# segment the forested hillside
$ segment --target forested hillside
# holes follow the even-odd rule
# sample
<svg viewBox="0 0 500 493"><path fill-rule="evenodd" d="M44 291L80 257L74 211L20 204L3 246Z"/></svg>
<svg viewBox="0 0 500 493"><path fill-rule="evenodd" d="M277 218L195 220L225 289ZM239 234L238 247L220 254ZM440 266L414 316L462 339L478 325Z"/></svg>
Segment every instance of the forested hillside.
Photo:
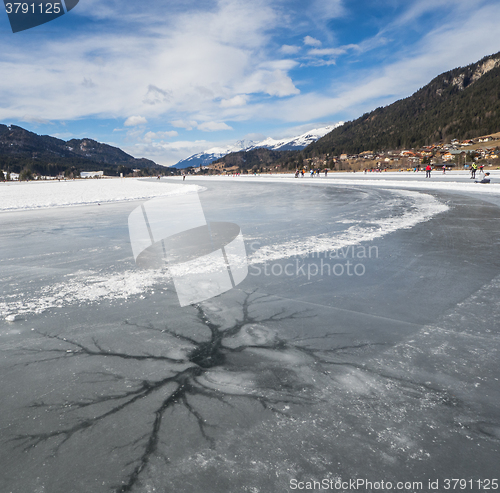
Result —
<svg viewBox="0 0 500 493"><path fill-rule="evenodd" d="M441 74L424 87L409 97L398 101L388 106L379 108L339 127L305 149L305 155L333 153L357 153L367 150L377 151L387 149L413 148L454 138L465 139L489 134L500 130L500 53L484 58L476 63Z"/></svg>
<svg viewBox="0 0 500 493"><path fill-rule="evenodd" d="M100 169L108 170L108 174L117 174L120 169L147 168L157 169L161 167L152 161L145 159L137 159L118 148L89 139L73 139L67 142L63 140L45 135L39 135L15 125L8 126L0 124L0 169L18 173L24 170L29 171L33 174L52 176L68 171L82 171Z"/></svg>

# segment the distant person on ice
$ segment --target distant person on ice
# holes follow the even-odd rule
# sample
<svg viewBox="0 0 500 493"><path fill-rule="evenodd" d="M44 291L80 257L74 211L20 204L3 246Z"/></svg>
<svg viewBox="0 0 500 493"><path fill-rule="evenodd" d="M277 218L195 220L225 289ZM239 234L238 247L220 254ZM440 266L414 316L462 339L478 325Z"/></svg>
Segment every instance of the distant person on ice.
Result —
<svg viewBox="0 0 500 493"><path fill-rule="evenodd" d="M486 172L485 175L481 181L475 181L475 183L490 183L491 181L490 177L490 173L488 172Z"/></svg>
<svg viewBox="0 0 500 493"><path fill-rule="evenodd" d="M426 178L431 178L431 174L432 168L430 164L428 164L426 168Z"/></svg>
<svg viewBox="0 0 500 493"><path fill-rule="evenodd" d="M471 179L475 179L475 175L477 170L477 164L475 163L473 163L471 167Z"/></svg>

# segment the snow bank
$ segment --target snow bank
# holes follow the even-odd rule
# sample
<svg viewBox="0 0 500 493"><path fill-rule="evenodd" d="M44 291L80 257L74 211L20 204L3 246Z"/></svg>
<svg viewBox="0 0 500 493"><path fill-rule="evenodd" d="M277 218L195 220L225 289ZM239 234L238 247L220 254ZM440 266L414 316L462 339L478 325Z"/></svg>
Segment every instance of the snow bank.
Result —
<svg viewBox="0 0 500 493"><path fill-rule="evenodd" d="M454 191L492 195L500 195L500 171L492 170L491 175L492 183L488 184L475 183L469 179L470 174L466 171L453 171L444 175L438 171L434 172L431 179L424 179L425 173L403 172L371 173L365 174L361 172L355 173L330 173L325 180L323 173L320 177L311 178L307 175L303 178L295 179L293 174L251 175L241 175L237 177L227 176L199 176L196 180L237 180L243 182L269 182L282 183L286 181L297 186L328 186L332 185L389 188L394 189L419 189L433 191ZM477 179L481 179L483 175L478 172Z"/></svg>
<svg viewBox="0 0 500 493"><path fill-rule="evenodd" d="M0 183L0 211L10 211L98 204L146 199L162 196L193 193L204 188L194 185L186 185L166 183L161 181L149 181L130 178L128 179L114 179L38 182L16 183Z"/></svg>

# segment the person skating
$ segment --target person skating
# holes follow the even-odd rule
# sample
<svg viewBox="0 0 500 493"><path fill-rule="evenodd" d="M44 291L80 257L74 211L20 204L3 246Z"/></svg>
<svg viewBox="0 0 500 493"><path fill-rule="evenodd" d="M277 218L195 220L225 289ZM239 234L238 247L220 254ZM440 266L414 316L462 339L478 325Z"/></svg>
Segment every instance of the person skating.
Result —
<svg viewBox="0 0 500 493"><path fill-rule="evenodd" d="M432 168L430 164L429 163L426 167L426 178L431 178L431 174Z"/></svg>
<svg viewBox="0 0 500 493"><path fill-rule="evenodd" d="M477 170L477 165L476 163L472 163L471 170L471 179L475 179L475 175Z"/></svg>

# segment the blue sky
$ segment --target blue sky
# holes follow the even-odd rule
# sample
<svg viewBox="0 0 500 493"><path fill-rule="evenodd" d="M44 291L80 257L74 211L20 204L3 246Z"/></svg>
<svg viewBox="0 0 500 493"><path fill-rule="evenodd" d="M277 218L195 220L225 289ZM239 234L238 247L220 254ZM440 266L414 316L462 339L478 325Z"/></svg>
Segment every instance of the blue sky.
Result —
<svg viewBox="0 0 500 493"><path fill-rule="evenodd" d="M368 111L410 95L440 73L500 51L500 2L496 0L156 0L141 2L132 0L81 0L71 12L42 26L12 34L6 13L0 16L0 123L19 125L35 132L65 139L89 137L119 147L137 157L147 157L168 166L194 153L245 138L290 137L319 126L353 119Z"/></svg>

